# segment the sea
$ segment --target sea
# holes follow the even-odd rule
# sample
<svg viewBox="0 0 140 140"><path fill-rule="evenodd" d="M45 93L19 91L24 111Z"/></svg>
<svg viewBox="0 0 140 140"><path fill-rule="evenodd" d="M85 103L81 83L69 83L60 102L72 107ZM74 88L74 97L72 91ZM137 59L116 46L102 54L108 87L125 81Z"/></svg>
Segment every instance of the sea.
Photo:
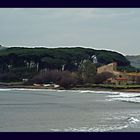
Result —
<svg viewBox="0 0 140 140"><path fill-rule="evenodd" d="M123 92L103 91L79 90L60 90L38 89L23 89L9 88L7 89L0 89L0 132L140 132L140 93Z"/></svg>

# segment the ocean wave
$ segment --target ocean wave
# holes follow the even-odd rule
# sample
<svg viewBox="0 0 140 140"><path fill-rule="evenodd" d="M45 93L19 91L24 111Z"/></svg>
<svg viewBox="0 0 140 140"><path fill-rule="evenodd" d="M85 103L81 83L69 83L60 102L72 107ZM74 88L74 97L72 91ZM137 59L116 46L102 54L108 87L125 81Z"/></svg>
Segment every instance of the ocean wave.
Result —
<svg viewBox="0 0 140 140"><path fill-rule="evenodd" d="M134 103L140 103L140 98L139 97L131 98L126 98L122 97L124 98L118 98L106 99L108 101L120 101Z"/></svg>
<svg viewBox="0 0 140 140"><path fill-rule="evenodd" d="M140 97L140 93L120 93L116 95L108 95L108 97L119 98L117 97L127 98Z"/></svg>
<svg viewBox="0 0 140 140"><path fill-rule="evenodd" d="M63 92L78 93L93 93L97 94L95 93L100 94L112 94L107 97L127 97L125 96L129 97L130 96L131 97L136 96L140 96L140 94L139 93L135 94L137 93L126 94L122 92L108 91L104 91L90 90L66 90L52 89L42 89L28 88L1 88L0 91L48 91L52 92L50 91L55 92Z"/></svg>
<svg viewBox="0 0 140 140"><path fill-rule="evenodd" d="M65 129L51 129L51 131L60 132L106 132L117 131L128 128L128 127L132 127L138 123L140 122L140 120L134 117L130 117L120 116L121 117L110 118L110 119L119 121L123 121L124 122L122 126L122 122L120 126L120 124L113 124L112 126L110 125L106 126L108 125L100 125L97 127L87 127L89 126L81 127L69 127ZM109 119L108 121L110 121Z"/></svg>
<svg viewBox="0 0 140 140"><path fill-rule="evenodd" d="M140 120L137 118L133 116L126 116L128 117L124 116L115 116L110 119L117 121L121 121L130 125L135 124L139 122L140 122ZM137 114L137 113L136 112L136 114ZM135 116L136 116L136 115L135 114ZM137 115L137 117L138 117L138 116Z"/></svg>
<svg viewBox="0 0 140 140"><path fill-rule="evenodd" d="M107 101L120 101L132 103L140 103L140 93L131 93L133 92L129 93L122 93L120 92L119 94L115 95L109 95L108 96L107 95L108 99L105 100Z"/></svg>
<svg viewBox="0 0 140 140"><path fill-rule="evenodd" d="M58 132L106 132L116 130L120 130L128 127L128 125L121 126L117 126L116 124L116 126L102 127L97 128L99 127L81 127L77 128L71 127L68 128L63 130L61 129L51 129L51 131Z"/></svg>
<svg viewBox="0 0 140 140"><path fill-rule="evenodd" d="M13 88L10 88L6 89L0 89L0 91L11 91L12 89Z"/></svg>
<svg viewBox="0 0 140 140"><path fill-rule="evenodd" d="M135 124L139 122L140 122L140 120L134 117L130 117L129 119L128 117L128 122L131 124Z"/></svg>
<svg viewBox="0 0 140 140"><path fill-rule="evenodd" d="M0 89L0 91L55 91L57 90L49 89L37 89L23 88L4 88Z"/></svg>
<svg viewBox="0 0 140 140"><path fill-rule="evenodd" d="M28 88L3 88L1 89L0 90L1 91L46 91L53 92L57 92L62 93L60 92L74 93L79 93L77 94L82 93L94 93L97 94L95 93L102 94L106 94L104 93L116 95L120 94L120 92L107 91L103 91L89 90L66 90L52 89L42 89Z"/></svg>
<svg viewBox="0 0 140 140"><path fill-rule="evenodd" d="M79 90L80 93L97 93L106 94L104 93L116 95L120 94L120 92L108 91L102 91L90 90Z"/></svg>

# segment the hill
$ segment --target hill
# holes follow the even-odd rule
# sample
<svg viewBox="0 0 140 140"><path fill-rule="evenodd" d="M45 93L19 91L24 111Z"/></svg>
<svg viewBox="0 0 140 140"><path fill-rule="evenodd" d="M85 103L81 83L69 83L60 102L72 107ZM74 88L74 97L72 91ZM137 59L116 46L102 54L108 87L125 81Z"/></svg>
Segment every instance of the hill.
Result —
<svg viewBox="0 0 140 140"><path fill-rule="evenodd" d="M0 50L3 50L7 48L3 46L1 44L0 46Z"/></svg>
<svg viewBox="0 0 140 140"><path fill-rule="evenodd" d="M119 68L123 70L126 69L132 69L130 63L126 58L126 57L119 53L111 51L103 50L96 50L89 48L76 47L74 48L26 48L16 47L12 47L10 48L2 49L0 52L0 80L2 80L4 73L9 80L10 78L14 80L15 80L15 76L18 80L20 80L24 78L30 78L38 73L40 70L45 69L55 69L62 70L62 68L69 71L77 71L79 66L82 61L87 60L93 60L92 56L96 56L98 62L95 66L99 66L113 62L117 62ZM9 75L9 76L6 75L10 74Z"/></svg>
<svg viewBox="0 0 140 140"><path fill-rule="evenodd" d="M107 64L115 61L116 62L117 62L119 66L126 66L130 65L130 62L121 54L116 52L104 50L93 50L95 49L77 47L73 48L24 48L16 47L12 47L10 48L4 49L0 51L0 59L3 57L7 58L9 60L11 59L11 55L13 55L19 58L17 61L22 58L22 60L30 60L37 61L37 59L39 60L44 59L44 61L48 59L54 60L56 59L60 61L63 61L63 63L76 62L80 62L80 61L85 59L89 59L94 55L97 57L98 61L98 63L103 64ZM9 63L8 61L5 63Z"/></svg>
<svg viewBox="0 0 140 140"><path fill-rule="evenodd" d="M131 65L137 68L140 68L140 55L133 56L129 55L125 57L130 61Z"/></svg>

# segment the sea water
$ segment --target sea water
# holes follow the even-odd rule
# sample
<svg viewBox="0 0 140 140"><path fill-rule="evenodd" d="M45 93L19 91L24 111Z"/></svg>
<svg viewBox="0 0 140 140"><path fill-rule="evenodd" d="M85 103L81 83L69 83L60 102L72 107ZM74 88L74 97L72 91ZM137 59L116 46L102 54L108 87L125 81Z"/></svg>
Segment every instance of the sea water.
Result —
<svg viewBox="0 0 140 140"><path fill-rule="evenodd" d="M13 89L0 89L0 132L40 132L38 131L45 132L140 132L140 93L126 93L120 92L102 91L80 90L58 90L36 89Z"/></svg>

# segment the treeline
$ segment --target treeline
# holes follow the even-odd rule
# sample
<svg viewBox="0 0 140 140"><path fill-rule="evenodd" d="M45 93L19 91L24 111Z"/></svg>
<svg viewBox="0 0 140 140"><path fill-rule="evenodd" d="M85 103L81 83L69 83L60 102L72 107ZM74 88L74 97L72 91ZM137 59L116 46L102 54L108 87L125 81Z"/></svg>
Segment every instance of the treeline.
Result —
<svg viewBox="0 0 140 140"><path fill-rule="evenodd" d="M117 62L118 66L122 69L123 68L127 68L125 69L131 68L130 63L123 55L116 52L109 51L103 50L93 50L95 49L77 47L73 48L26 48L16 47L13 47L9 48L0 50L0 81L8 81L6 82L13 81L20 81L24 78L26 78L30 79L37 75L40 71L44 69L51 70L67 71L74 72L78 71L79 67L84 60L88 60L93 61L92 58L93 55L97 57L97 62L96 67L113 62Z"/></svg>
<svg viewBox="0 0 140 140"><path fill-rule="evenodd" d="M97 50L86 48L74 47L76 48L29 48L11 47L13 48L8 48L0 51L0 64L7 65L12 65L13 67L26 66L28 65L26 64L31 62L31 61L37 65L38 63L40 69L47 67L51 69L60 69L63 64L65 64L66 69L71 70L75 70L76 65L79 65L81 61L82 61L85 59L89 59L91 60L92 55L95 55L97 57L99 65L102 65L107 64L113 62L117 62L118 66L129 66L130 64L130 62L122 55L116 52L109 51L105 50Z"/></svg>
<svg viewBox="0 0 140 140"><path fill-rule="evenodd" d="M38 74L28 81L26 84L31 85L35 83L38 84L49 84L47 83L57 84L61 86L61 87L68 88L75 87L77 85L95 84L100 84L104 83L107 79L113 77L114 75L108 72L104 72L104 73L97 74L97 70L95 64L94 64L89 60L87 60L80 64L80 65L77 71L73 72L67 71L53 70L49 70L45 69L41 70Z"/></svg>

